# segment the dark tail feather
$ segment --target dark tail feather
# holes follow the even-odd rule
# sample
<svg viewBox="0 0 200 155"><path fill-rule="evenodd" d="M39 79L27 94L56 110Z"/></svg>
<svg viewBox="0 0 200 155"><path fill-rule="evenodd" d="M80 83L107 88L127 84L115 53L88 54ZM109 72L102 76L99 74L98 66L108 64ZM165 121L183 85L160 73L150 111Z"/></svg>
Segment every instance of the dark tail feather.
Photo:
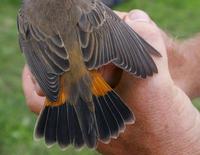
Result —
<svg viewBox="0 0 200 155"><path fill-rule="evenodd" d="M121 115L126 125L127 124L133 124L135 122L135 118L133 114L130 110L124 103L120 97L113 91L112 91L108 93L108 95L110 99L111 101L112 99L112 104L113 102L118 111Z"/></svg>
<svg viewBox="0 0 200 155"><path fill-rule="evenodd" d="M48 146L49 146L53 145L56 141L56 134L55 134L57 129L58 111L58 107L51 107L49 108L48 117L46 122L45 133L45 141Z"/></svg>
<svg viewBox="0 0 200 155"><path fill-rule="evenodd" d="M93 96L93 100L95 105L95 110L98 129L99 135L99 139L104 142L107 143L110 141L110 138L116 138L118 137L120 132L124 131L125 127L125 124L129 124L134 123L134 121L135 119L133 114L129 109L124 103L121 99L114 91L111 91L106 94L107 95L101 96Z"/></svg>
<svg viewBox="0 0 200 155"><path fill-rule="evenodd" d="M36 124L37 124L35 130L35 137L36 139L40 139L40 138L44 137L46 122L47 121L49 109L51 107L48 107L44 108L40 114L39 118Z"/></svg>
<svg viewBox="0 0 200 155"><path fill-rule="evenodd" d="M91 105L92 107L93 103L86 103L83 99L79 98L78 102L74 105L78 117L84 140L86 145L90 148L95 148L97 143L97 135L98 137L96 121L94 110L90 105ZM91 109L88 108L90 107Z"/></svg>
<svg viewBox="0 0 200 155"><path fill-rule="evenodd" d="M69 132L68 132L70 139L70 143L76 147L77 148L81 148L84 144L83 136L82 133L79 123L78 118L73 105L69 104L67 104L67 110L68 116L67 119L68 117Z"/></svg>
<svg viewBox="0 0 200 155"><path fill-rule="evenodd" d="M104 97L104 96L102 97L98 97L99 106L100 106L103 113L105 115L104 118L106 118L107 123L108 123L112 139L113 138L119 137L118 136L120 129L120 124L118 124L118 120L116 119L114 114L109 106L110 103L107 103L107 102Z"/></svg>
<svg viewBox="0 0 200 155"><path fill-rule="evenodd" d="M95 96L94 95L93 100L95 107L95 111L97 123L99 136L99 139L104 142L107 143L110 141L111 133L108 122L106 120L106 116L104 114L99 102L97 97Z"/></svg>
<svg viewBox="0 0 200 155"><path fill-rule="evenodd" d="M58 143L61 148L66 148L70 143L70 137L68 133L69 133L68 117L68 106L66 104L62 105L59 109L59 114L57 130L57 137Z"/></svg>
<svg viewBox="0 0 200 155"><path fill-rule="evenodd" d="M43 111L41 113L38 119L35 130L35 135L36 139L45 138L45 141L48 146L50 146L56 142L58 142L59 146L64 149L69 145L71 144L75 146L77 148L81 148L84 144L84 142L81 129L79 125L79 122L74 108L75 107L68 103L66 103L61 106L55 107L45 107Z"/></svg>

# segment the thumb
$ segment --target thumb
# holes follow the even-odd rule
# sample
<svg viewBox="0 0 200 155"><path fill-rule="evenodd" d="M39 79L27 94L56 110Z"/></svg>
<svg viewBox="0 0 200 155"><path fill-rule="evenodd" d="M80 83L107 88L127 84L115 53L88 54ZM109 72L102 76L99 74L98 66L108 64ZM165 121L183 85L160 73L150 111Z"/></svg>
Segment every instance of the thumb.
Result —
<svg viewBox="0 0 200 155"><path fill-rule="evenodd" d="M145 79L145 80L137 78L125 72L124 72L121 80L117 88L117 90L121 93L122 97L124 95L125 97L123 98L127 98L127 95L131 97L132 95L133 94L129 92L132 92L135 94L137 88L141 88L141 90L144 94L147 90L152 90L152 88L156 88L157 91L160 86L165 87L165 86L172 85L173 83L172 79L169 73L167 56L166 53L166 49L162 35L160 30L157 26L150 18L145 12L138 10L134 10L129 13L124 19L127 24L143 38L159 52L161 53L162 57L153 57L158 69L158 74L154 74L154 76L150 78ZM141 93L136 94L140 96L141 96ZM151 94L148 96L151 97Z"/></svg>
<svg viewBox="0 0 200 155"><path fill-rule="evenodd" d="M146 13L140 10L133 10L124 18L125 22L135 31L144 39L157 50L161 54L164 59L165 60L158 58L160 59L155 59L155 60L158 64L159 67L162 63L164 63L163 65L167 66L167 59L165 43L160 30L158 27L151 19Z"/></svg>

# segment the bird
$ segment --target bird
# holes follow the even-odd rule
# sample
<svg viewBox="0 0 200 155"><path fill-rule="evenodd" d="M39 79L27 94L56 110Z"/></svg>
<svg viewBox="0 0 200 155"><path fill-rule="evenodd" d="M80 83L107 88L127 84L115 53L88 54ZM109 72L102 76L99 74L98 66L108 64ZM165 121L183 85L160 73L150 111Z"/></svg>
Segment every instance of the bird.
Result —
<svg viewBox="0 0 200 155"><path fill-rule="evenodd" d="M110 63L136 77L145 78L152 76L159 71L153 59L154 56L161 57L161 54L149 44L111 10L99 0L23 0L22 4L17 16L17 20L19 45L31 72L46 96L43 107L37 120L34 131L34 136L36 140L43 139L48 147L58 144L61 149L66 149L69 145L73 145L77 150L85 146L94 150L97 147L99 142L107 144L114 138L116 138L125 131L126 126L135 122L135 117L133 112L121 98L103 78L98 69Z"/></svg>

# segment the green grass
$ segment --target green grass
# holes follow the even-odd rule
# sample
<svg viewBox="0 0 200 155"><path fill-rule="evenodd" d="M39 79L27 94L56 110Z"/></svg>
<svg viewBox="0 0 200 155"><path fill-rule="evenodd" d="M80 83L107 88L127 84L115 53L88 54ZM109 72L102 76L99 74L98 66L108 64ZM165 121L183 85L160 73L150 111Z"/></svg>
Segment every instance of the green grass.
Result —
<svg viewBox="0 0 200 155"><path fill-rule="evenodd" d="M73 155L94 155L98 153L85 149L79 152L78 152L71 148L64 152L60 151L57 146L51 149L47 149L43 143L44 142L37 143L33 141L32 135L36 118L34 114L30 113L25 104L21 86L21 73L24 63L24 59L18 47L16 24L16 15L19 8L19 0L1 0L0 11L0 82L0 138L0 154L3 155L41 155L45 154L52 155L62 155L66 154ZM192 35L199 31L200 23L199 17L200 13L199 7L200 5L200 1L194 0L189 1L187 0L170 0L166 1L160 0L129 0L122 5L115 8L119 10L130 10L134 8L144 9L156 22L161 27L165 30L171 32L176 37L180 37L180 38ZM195 104L200 107L199 100L195 100Z"/></svg>
<svg viewBox="0 0 200 155"><path fill-rule="evenodd" d="M191 1L185 0L166 0L168 1L160 0L127 0L122 6L116 7L116 9L120 10L124 10L141 9L146 11L153 19L160 26L165 30L166 30L173 34L174 36L179 37L184 37L189 36L199 31L200 23L199 16L200 12L199 8L200 4L200 1L194 0L189 0Z"/></svg>

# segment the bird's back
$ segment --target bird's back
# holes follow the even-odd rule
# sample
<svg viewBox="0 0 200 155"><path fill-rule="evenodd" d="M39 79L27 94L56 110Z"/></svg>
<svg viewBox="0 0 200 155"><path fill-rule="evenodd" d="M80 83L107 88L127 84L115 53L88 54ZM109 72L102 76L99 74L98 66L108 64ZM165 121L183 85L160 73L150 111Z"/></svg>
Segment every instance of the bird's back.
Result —
<svg viewBox="0 0 200 155"><path fill-rule="evenodd" d="M60 31L60 33L62 33L67 30L71 33L72 32L71 27L75 27L80 17L80 11L77 7L74 1L68 0L25 0L22 7L22 11L25 17L32 24L36 26L41 29L41 31L45 32L49 35L51 35L56 31Z"/></svg>

